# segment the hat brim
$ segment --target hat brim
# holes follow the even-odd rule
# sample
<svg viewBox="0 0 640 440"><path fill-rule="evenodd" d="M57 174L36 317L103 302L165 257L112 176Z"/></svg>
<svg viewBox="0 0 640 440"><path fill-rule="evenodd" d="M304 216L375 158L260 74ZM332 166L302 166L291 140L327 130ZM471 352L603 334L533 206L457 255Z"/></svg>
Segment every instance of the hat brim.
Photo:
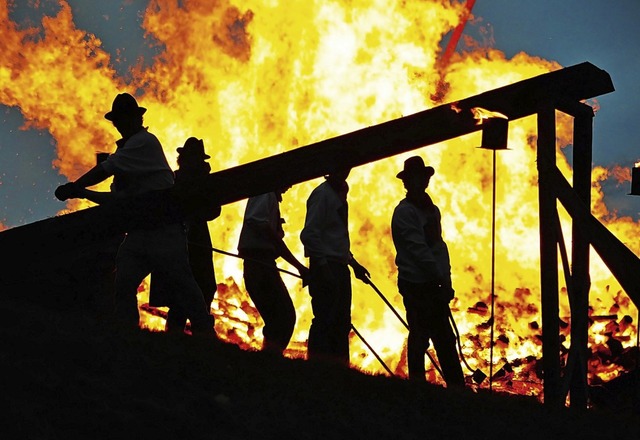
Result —
<svg viewBox="0 0 640 440"><path fill-rule="evenodd" d="M407 170L403 170L399 172L396 176L397 178L402 180L403 179L408 175L406 174L418 173L422 173L426 175L427 177L431 177L433 176L435 172L434 168L430 166L426 166L426 167L419 169Z"/></svg>
<svg viewBox="0 0 640 440"><path fill-rule="evenodd" d="M112 121L116 120L119 116L128 115L130 114L127 112L118 112L110 111L104 115L105 119ZM147 109L143 107L137 107L136 111L141 115L145 113Z"/></svg>
<svg viewBox="0 0 640 440"><path fill-rule="evenodd" d="M205 153L206 154L202 154L198 156L201 157L205 159L208 159L212 157L207 154ZM179 147L175 150L179 153L177 154L181 154L183 152L184 148L185 147Z"/></svg>

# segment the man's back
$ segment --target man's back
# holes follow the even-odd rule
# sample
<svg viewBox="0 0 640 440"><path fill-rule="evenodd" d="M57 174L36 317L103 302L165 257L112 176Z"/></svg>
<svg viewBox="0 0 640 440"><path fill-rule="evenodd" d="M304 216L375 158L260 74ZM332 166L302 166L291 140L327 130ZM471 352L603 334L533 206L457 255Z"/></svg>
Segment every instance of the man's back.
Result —
<svg viewBox="0 0 640 440"><path fill-rule="evenodd" d="M252 251L260 251L273 254L274 259L278 256L277 244L272 236L276 235L281 236L281 220L277 194L273 192L252 197L248 200L245 211L242 228L239 240L238 249L241 254L245 254Z"/></svg>
<svg viewBox="0 0 640 440"><path fill-rule="evenodd" d="M396 262L399 278L414 282L423 282L430 281L429 273L425 269L430 263L435 263L442 273L448 273L450 269L448 250L440 234L440 212L434 204L430 210L420 208L405 198L394 209L391 225L392 237L396 251ZM433 240L428 239L432 235L438 236Z"/></svg>
<svg viewBox="0 0 640 440"><path fill-rule="evenodd" d="M114 175L114 185L113 190L119 192L126 191L128 195L134 195L152 191L170 188L174 183L174 175L168 163L161 145L157 137L145 129L141 129L125 141L121 140L117 142L119 148L102 163L106 171Z"/></svg>
<svg viewBox="0 0 640 440"><path fill-rule="evenodd" d="M346 263L350 257L350 243L348 231L348 219L347 214L348 206L346 200L342 200L328 182L324 182L313 190L307 202L307 211L304 228L301 232L300 238L304 246L306 256L313 258L330 258Z"/></svg>

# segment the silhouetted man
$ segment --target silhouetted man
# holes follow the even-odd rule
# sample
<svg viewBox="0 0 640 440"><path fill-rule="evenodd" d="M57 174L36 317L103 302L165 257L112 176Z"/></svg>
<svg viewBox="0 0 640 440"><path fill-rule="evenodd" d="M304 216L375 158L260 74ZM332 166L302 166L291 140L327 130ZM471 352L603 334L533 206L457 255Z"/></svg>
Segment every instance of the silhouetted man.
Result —
<svg viewBox="0 0 640 440"><path fill-rule="evenodd" d="M349 367L349 335L351 328L351 302L352 298L351 277L348 265L352 267L356 278L368 283L369 272L355 260L350 250L350 242L348 230L348 205L347 201L348 185L346 180L350 172L350 168L337 170L324 177L325 181L313 190L307 202L307 209L304 228L301 233L301 240L304 246L305 254L309 259L309 289L314 317L311 324L308 341L308 358L312 360L328 360Z"/></svg>
<svg viewBox="0 0 640 440"><path fill-rule="evenodd" d="M238 247L239 254L244 258L244 282L249 295L264 321L263 336L263 350L281 355L289 343L295 326L296 314L293 302L276 266L276 259L281 257L295 267L304 279L307 275L308 269L293 255L283 240L284 234L279 206L283 194L287 188L249 198L246 207Z"/></svg>
<svg viewBox="0 0 640 440"><path fill-rule="evenodd" d="M115 318L118 325L126 329L138 328L139 316L136 296L138 288L143 279L152 272L161 272L165 274L171 290L178 293L176 300L190 321L193 332L209 336L214 334L211 318L205 305L201 291L192 274L188 259L186 233L181 221L175 221L170 223L130 229L119 247L116 259L115 294ZM56 196L62 200L71 197L83 197L98 203L106 202L116 197L130 197L171 188L174 184L174 174L166 160L162 147L158 139L143 126L143 115L147 110L139 105L132 95L123 92L115 97L111 110L105 116L123 137L116 142L116 151L76 180L56 189ZM112 190L114 194L100 193L86 189L107 179L113 175Z"/></svg>
<svg viewBox="0 0 640 440"><path fill-rule="evenodd" d="M184 222L187 231L189 262L194 276L202 293L207 310L209 310L217 289L212 253L212 244L207 221L219 217L221 210L219 206L210 207L205 206L201 213L195 213ZM178 156L177 160L178 168L175 173L175 185L179 187L185 185L198 184L198 180L210 173L211 169L210 164L206 161L211 157L205 153L203 140L190 136L182 147L177 148ZM169 291L164 279L160 273L152 273L149 302L152 307L169 306L165 329L169 331L184 332L187 320L187 314L175 299L177 292Z"/></svg>
<svg viewBox="0 0 640 440"><path fill-rule="evenodd" d="M448 304L454 296L450 273L450 260L447 246L442 237L440 210L425 191L434 172L433 168L425 165L421 157L413 156L405 161L404 168L397 176L403 183L406 190L406 196L395 208L391 222L392 236L396 251L396 264L398 268L398 289L403 298L409 329L407 357L410 380L425 381L425 352L432 339L447 386L464 386L464 378L457 353L455 336L449 320L450 312Z"/></svg>

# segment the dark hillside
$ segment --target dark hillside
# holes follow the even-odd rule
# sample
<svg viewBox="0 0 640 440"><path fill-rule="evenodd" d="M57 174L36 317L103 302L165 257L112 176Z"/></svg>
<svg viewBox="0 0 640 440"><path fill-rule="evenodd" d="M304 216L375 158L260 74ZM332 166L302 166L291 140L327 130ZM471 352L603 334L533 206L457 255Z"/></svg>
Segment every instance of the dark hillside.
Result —
<svg viewBox="0 0 640 440"><path fill-rule="evenodd" d="M306 361L270 357L262 353L244 351L231 344L219 344L186 336L180 337L143 331L128 335L115 336L94 316L71 305L47 307L4 298L0 303L3 319L0 323L2 373L0 377L2 412L0 439L126 439L130 438L201 439L407 439L424 438L487 439L510 438L576 439L638 439L639 416L603 410L576 413L569 410L551 412L530 398L471 392L461 393L430 385L417 385L406 381L314 364Z"/></svg>

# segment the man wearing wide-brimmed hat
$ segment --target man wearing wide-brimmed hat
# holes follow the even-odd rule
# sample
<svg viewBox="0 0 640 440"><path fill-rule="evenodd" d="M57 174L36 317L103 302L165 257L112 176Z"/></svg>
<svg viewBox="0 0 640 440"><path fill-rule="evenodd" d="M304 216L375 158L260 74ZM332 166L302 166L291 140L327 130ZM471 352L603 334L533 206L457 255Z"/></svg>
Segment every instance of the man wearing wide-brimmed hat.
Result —
<svg viewBox="0 0 640 440"><path fill-rule="evenodd" d="M221 206L201 205L185 221L188 242L189 264L202 293L206 307L209 311L217 289L217 285L212 255L212 243L208 225L208 221L218 217L221 212ZM211 167L207 160L211 158L205 151L203 140L195 137L188 137L183 146L176 148L178 168L175 172L175 184L177 188L188 188L192 185L198 185L201 179L207 176L211 171ZM152 274L149 299L149 305L156 307L169 307L166 321L165 330L180 333L185 331L187 319L186 312L175 299L176 293L167 290L165 280L157 274ZM211 315L212 321L215 316Z"/></svg>
<svg viewBox="0 0 640 440"><path fill-rule="evenodd" d="M450 314L449 303L454 294L451 282L449 251L442 237L440 210L425 191L434 172L434 167L426 166L421 156L412 156L405 161L403 170L397 174L397 178L401 179L406 190L406 196L395 208L391 221L392 236L396 251L396 263L398 270L398 289L403 298L409 329L407 359L410 380L425 381L425 352L429 345L429 340L433 341L434 346L447 386L464 386L464 378L457 353L455 337L449 319Z"/></svg>
<svg viewBox="0 0 640 440"><path fill-rule="evenodd" d="M137 328L139 324L139 314L136 296L139 285L148 274L164 272L172 290L179 293L176 298L190 320L193 332L209 336L214 335L211 319L199 288L192 274L188 259L186 234L182 223L177 220L168 224L152 225L138 225L129 229L118 250L116 261L115 290L115 316L118 327L128 329ZM111 110L103 116L111 122L123 138L116 142L117 147L115 151L75 181L59 187L55 195L62 200L73 197L86 198L99 204L118 197L129 197L169 189L174 185L174 174L167 161L160 141L143 126L143 118L146 108L139 106L135 98L126 92L115 96ZM113 175L112 193L100 193L86 189L107 179Z"/></svg>

